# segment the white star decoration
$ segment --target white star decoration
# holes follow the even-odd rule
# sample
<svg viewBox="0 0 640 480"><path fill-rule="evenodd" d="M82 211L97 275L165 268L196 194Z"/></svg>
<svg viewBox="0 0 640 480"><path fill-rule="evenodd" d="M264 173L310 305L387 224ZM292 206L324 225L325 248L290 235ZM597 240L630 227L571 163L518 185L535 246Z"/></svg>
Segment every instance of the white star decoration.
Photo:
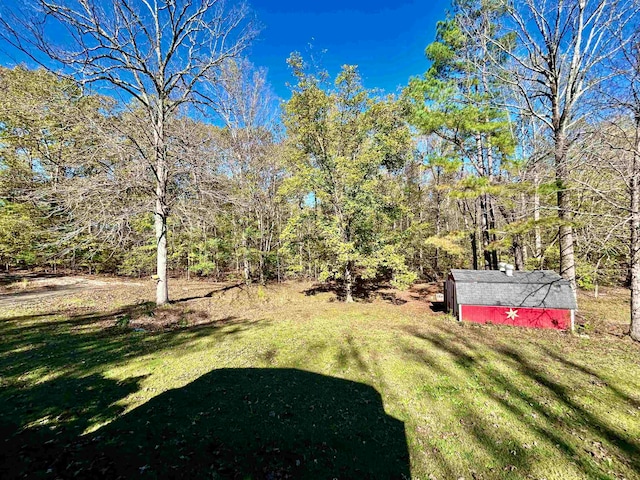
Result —
<svg viewBox="0 0 640 480"><path fill-rule="evenodd" d="M513 320L515 320L516 317L518 317L518 313L517 315L518 310L516 310L510 309L510 310L506 312L507 318Z"/></svg>

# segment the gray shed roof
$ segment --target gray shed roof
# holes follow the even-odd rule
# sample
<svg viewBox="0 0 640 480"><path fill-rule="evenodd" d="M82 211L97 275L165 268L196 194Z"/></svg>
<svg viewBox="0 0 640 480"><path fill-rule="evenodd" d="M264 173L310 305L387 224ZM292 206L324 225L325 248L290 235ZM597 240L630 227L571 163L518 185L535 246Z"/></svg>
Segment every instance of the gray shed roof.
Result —
<svg viewBox="0 0 640 480"><path fill-rule="evenodd" d="M547 270L529 271L514 271L512 277L508 277L504 272L484 270L468 270L452 269L451 274L456 284L457 304L464 305L499 306L533 308L576 309L576 301L568 281L564 280L556 272Z"/></svg>

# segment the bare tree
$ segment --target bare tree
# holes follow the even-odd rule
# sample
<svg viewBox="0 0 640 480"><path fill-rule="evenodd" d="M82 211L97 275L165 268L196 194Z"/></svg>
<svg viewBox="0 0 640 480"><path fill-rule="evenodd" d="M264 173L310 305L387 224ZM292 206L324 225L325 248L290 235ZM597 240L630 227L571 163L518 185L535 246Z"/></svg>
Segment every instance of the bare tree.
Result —
<svg viewBox="0 0 640 480"><path fill-rule="evenodd" d="M167 127L171 117L185 104L202 105L208 101L201 87L205 79L215 78L214 72L228 59L239 55L256 34L244 3L228 9L222 0L144 0L137 2L130 0L32 0L29 11L6 8L0 15L0 35L14 46L38 61L41 53L84 83L105 83L114 86L142 108L148 120L152 149L139 149L155 180L155 229L157 244L157 304L168 303L167 266L167 220L171 210L168 194L171 172L168 158ZM55 45L51 31L63 32L64 46Z"/></svg>
<svg viewBox="0 0 640 480"><path fill-rule="evenodd" d="M631 318L630 335L635 341L640 341L640 40L636 32L633 43L629 44L631 48L625 49L622 72L626 73L623 77L626 81L627 89L614 91L626 91L626 95L620 98L618 105L633 116L633 125L632 134L626 136L628 149L631 153L632 159L630 176L627 184L630 200L630 262L631 296Z"/></svg>
<svg viewBox="0 0 640 480"><path fill-rule="evenodd" d="M579 184L605 205L610 228L599 236L603 246L628 223L629 229L624 244L629 248L629 280L631 296L630 336L640 342L640 31L637 24L632 32L618 32L617 39L624 45L618 56L610 59L607 64L613 76L598 89L600 106L598 127L590 137L582 165L585 174Z"/></svg>
<svg viewBox="0 0 640 480"><path fill-rule="evenodd" d="M251 280L250 249L250 231L255 230L258 270L261 283L265 278L265 258L273 248L276 217L276 192L283 175L283 168L277 145L277 128L278 110L276 100L266 80L266 71L252 66L247 59L238 61L234 60L227 62L212 87L211 97L215 99L216 111L224 123L224 143L229 151L227 169L233 176L236 187L234 198L238 215L233 223L238 225L240 234L235 248L242 260L243 275L246 283Z"/></svg>
<svg viewBox="0 0 640 480"><path fill-rule="evenodd" d="M548 128L552 138L559 222L560 268L562 276L569 281L576 292L576 273L574 253L574 239L568 189L569 173L568 161L570 148L579 135L578 127L590 113L584 101L609 74L601 69L606 59L616 55L627 41L613 34L617 31L624 31L625 27L638 11L636 0L515 0L505 5L507 13L503 28L512 33L513 42L492 42L496 52L495 63L501 67L497 71L501 81L509 84L522 101L509 106L520 111L525 110ZM505 64L502 58L505 54L512 60Z"/></svg>

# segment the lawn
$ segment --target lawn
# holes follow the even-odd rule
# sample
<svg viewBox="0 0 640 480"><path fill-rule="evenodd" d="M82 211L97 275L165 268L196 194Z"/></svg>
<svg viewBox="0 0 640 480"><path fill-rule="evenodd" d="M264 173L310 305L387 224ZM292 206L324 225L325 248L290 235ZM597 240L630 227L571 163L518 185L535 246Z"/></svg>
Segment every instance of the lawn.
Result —
<svg viewBox="0 0 640 480"><path fill-rule="evenodd" d="M149 281L105 283L90 290L75 289L0 311L0 478L318 478L529 479L640 478L640 347L607 327L607 312L627 308L620 290L596 299L584 297L585 335L494 326L460 325L446 315L432 311L426 301L395 301L391 294L350 304L339 303L332 292L314 292L305 283L251 288L198 282L174 281L173 296L180 301L158 309L152 305L153 286ZM29 292L28 282L17 287Z"/></svg>

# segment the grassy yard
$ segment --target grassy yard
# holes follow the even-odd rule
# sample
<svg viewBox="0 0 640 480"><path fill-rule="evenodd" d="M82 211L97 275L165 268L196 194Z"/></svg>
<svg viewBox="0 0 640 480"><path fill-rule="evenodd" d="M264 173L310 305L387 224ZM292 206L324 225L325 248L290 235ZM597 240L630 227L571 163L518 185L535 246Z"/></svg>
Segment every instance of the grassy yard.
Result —
<svg viewBox="0 0 640 480"><path fill-rule="evenodd" d="M421 301L396 302L391 295L351 304L337 302L331 292L310 295L306 284L243 288L199 282L173 282L173 297L180 300L164 308L153 308L153 284L106 283L90 292L77 290L0 312L0 478L314 478L529 479L640 478L640 346L616 334L624 325L625 292L613 290L597 300L584 296L585 336L493 326L460 325Z"/></svg>

